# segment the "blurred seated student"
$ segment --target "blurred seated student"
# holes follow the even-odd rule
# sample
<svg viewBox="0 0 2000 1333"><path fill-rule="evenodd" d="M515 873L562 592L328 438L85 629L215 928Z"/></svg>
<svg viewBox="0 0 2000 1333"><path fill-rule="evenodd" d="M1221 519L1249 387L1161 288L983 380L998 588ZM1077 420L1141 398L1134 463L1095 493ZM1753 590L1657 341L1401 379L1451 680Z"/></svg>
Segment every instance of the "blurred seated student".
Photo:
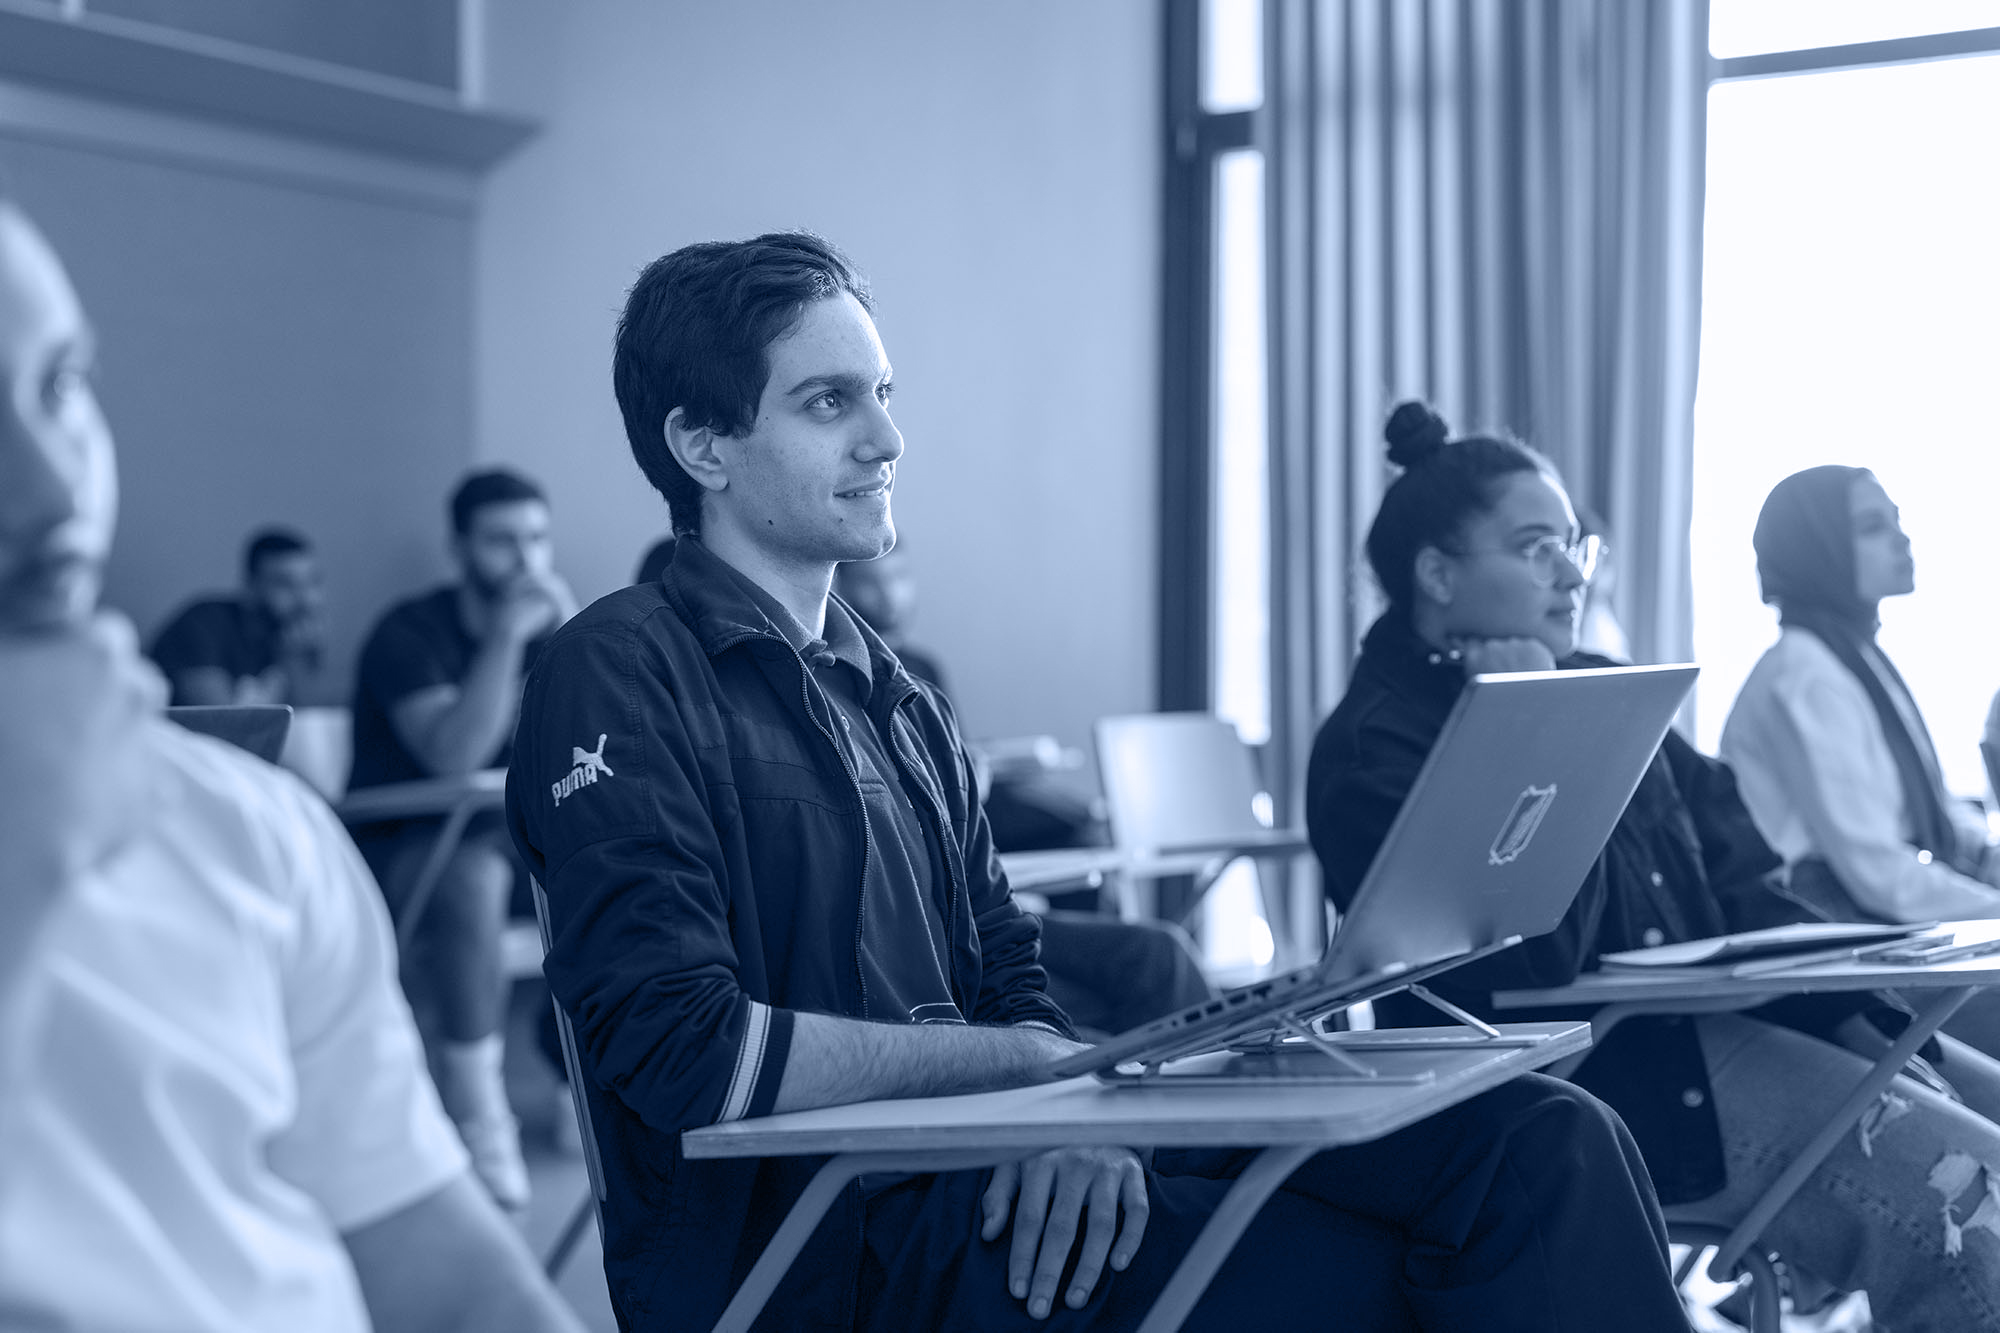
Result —
<svg viewBox="0 0 2000 1333"><path fill-rule="evenodd" d="M1578 610L1593 559L1557 473L1544 457L1516 441L1477 436L1451 441L1445 423L1421 404L1403 403L1388 422L1389 460L1405 470L1388 488L1367 538L1368 557L1390 607L1368 632L1347 693L1317 736L1308 772L1308 828L1334 902L1348 906L1470 674L1606 665L1574 650ZM1798 996L1745 1014L1627 1019L1600 1042L1575 1079L1610 1103L1631 1125L1664 1201L1694 1220L1733 1224L1816 1130L1838 1092L1856 1084L1887 1039L1864 1016L1886 996ZM1908 1078L1825 1162L1764 1235L1791 1265L1841 1289L1863 1288L1887 1328L2000 1329L2000 1229L1967 1223L1993 1216L1983 1167L1958 1191L1931 1184L1932 1168L1954 1150L2000 1166L2000 1064L1947 1038L1941 1067L1965 1103ZM1731 771L1670 733L1557 931L1438 978L1433 989L1487 1017L1530 1018L1530 1012L1493 1010L1492 990L1560 985L1595 967L1600 953L1695 938L1804 915L1775 892L1781 867L1738 798ZM1406 996L1376 1003L1384 1025L1432 1024L1436 1013Z"/></svg>
<svg viewBox="0 0 2000 1333"><path fill-rule="evenodd" d="M113 445L91 389L92 331L59 261L24 214L0 200L0 752L32 779L0 806L0 1145L0 1323L11 1329L348 1333L410 1329L578 1330L517 1236L478 1187L427 1077L411 1016L396 988L393 940L369 874L328 809L292 777L224 744L169 725L158 715L166 691L125 622L95 609L117 508Z"/></svg>
<svg viewBox="0 0 2000 1333"><path fill-rule="evenodd" d="M1874 476L1864 469L1825 465L1789 476L1773 490L1761 511L1753 536L1763 600L1779 607L1781 635L1757 663L1731 709L1721 740L1722 755L1739 774L1744 799L1767 838L1792 866L1793 891L1838 917L1911 921L2000 916L2000 856L1980 815L1947 794L1932 739L1901 675L1876 641L1879 601L1915 591L1915 563L1895 505Z"/></svg>
<svg viewBox="0 0 2000 1333"><path fill-rule="evenodd" d="M1122 1032L1179 1009L1207 1001L1216 993L1200 969L1199 956L1186 931L1173 922L1124 922L1088 911L1042 911L1042 962L1049 974L1048 991L1081 1031L1106 1035ZM1051 783L989 771L983 778L982 804L999 852L1101 843L1102 825L1084 801ZM916 601L915 582L899 535L898 545L876 559L844 562L835 568L833 591L884 640L906 670L950 696L936 657L912 645L906 632Z"/></svg>
<svg viewBox="0 0 2000 1333"><path fill-rule="evenodd" d="M1911 921L2000 917L2000 849L1991 844L1985 818L1947 793L1931 736L1901 675L1876 641L1879 601L1915 591L1915 562L1896 507L1872 473L1852 467L1822 465L1787 477L1767 497L1753 535L1763 599L1779 608L1781 636L1760 658L1733 705L1722 735L1721 754L1739 774L1743 797L1765 836L1790 865L1790 895L1829 919ZM2000 992L1981 990L1947 1022L1945 1030L1989 1054L2000 1054Z"/></svg>
<svg viewBox="0 0 2000 1333"><path fill-rule="evenodd" d="M270 527L255 533L246 544L243 559L243 588L237 593L201 597L178 611L155 639L150 655L170 681L174 705L292 704L301 702L318 680L324 649L324 581L314 550L305 536L286 528Z"/></svg>
<svg viewBox="0 0 2000 1333"><path fill-rule="evenodd" d="M642 556L634 576L634 585L640 585L657 582L672 561L676 540L674 536L670 534L655 542Z"/></svg>
<svg viewBox="0 0 2000 1333"><path fill-rule="evenodd" d="M468 474L450 498L451 551L459 573L455 580L391 607L374 626L361 651L354 701L352 790L507 765L526 672L549 635L577 610L575 596L554 568L549 505L539 485L505 468ZM498 810L473 818L426 907L404 964L405 985L419 1009L435 1011L439 1039L435 1051L439 1090L469 1149L480 1177L503 1205L518 1208L526 1204L530 1185L502 1078L503 1024L507 986L500 950L520 865ZM394 910L399 911L437 836L440 818L384 822L356 829L356 840Z"/></svg>
<svg viewBox="0 0 2000 1333"><path fill-rule="evenodd" d="M1989 710L1982 737L1988 769L1989 795L1996 803L2000 803L2000 693L1996 693ZM2000 810L2000 804L1988 808Z"/></svg>

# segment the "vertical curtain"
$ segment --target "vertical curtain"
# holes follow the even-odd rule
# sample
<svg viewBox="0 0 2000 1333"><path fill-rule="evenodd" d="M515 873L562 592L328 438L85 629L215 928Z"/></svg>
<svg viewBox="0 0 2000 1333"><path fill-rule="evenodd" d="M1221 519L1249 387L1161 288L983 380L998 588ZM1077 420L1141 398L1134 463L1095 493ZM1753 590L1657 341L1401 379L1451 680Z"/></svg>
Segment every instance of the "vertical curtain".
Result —
<svg viewBox="0 0 2000 1333"><path fill-rule="evenodd" d="M1691 653L1688 535L1707 66L1707 0L1267 0L1267 114L1274 571L1274 730L1298 747L1337 700L1359 637L1380 606L1361 557L1361 542L1388 477L1380 429L1395 400L1425 396L1461 431L1510 431L1553 457L1576 499L1604 515L1620 567L1619 610L1640 660L1680 659Z"/></svg>

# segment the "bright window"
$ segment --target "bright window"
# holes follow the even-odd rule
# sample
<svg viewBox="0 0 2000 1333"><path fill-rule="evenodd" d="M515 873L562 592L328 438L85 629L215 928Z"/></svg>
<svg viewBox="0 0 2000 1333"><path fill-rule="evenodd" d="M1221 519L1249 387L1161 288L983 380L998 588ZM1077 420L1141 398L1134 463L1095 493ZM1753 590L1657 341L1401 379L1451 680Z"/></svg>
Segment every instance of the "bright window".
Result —
<svg viewBox="0 0 2000 1333"><path fill-rule="evenodd" d="M1778 479L1813 464L1840 463L1871 468L1900 507L1918 559L1917 594L1884 602L1882 644L1906 676L1933 732L1951 789L1972 796L1986 788L1976 744L2000 675L2000 569L1993 534L2000 525L2000 113L2000 55L1719 83L1710 92L1701 370L1695 420L1694 581L1698 741L1712 751L1741 680L1776 635L1774 610L1760 605L1750 536L1760 504ZM1799 17L1789 48L1859 38L1827 28L1837 12L1927 10L1923 5L1802 3L1734 6L1734 12L1790 10ZM1993 6L1937 4L1927 11L2000 24ZM1731 5L1716 5L1718 41Z"/></svg>
<svg viewBox="0 0 2000 1333"><path fill-rule="evenodd" d="M2000 0L1717 0L1711 11L1710 53L1721 58L1867 42L1966 29L2000 26Z"/></svg>
<svg viewBox="0 0 2000 1333"><path fill-rule="evenodd" d="M1246 742L1261 744L1270 737L1270 535L1266 371L1263 158L1255 149L1222 154L1216 164L1216 212L1213 472L1212 667L1215 712L1235 723Z"/></svg>
<svg viewBox="0 0 2000 1333"><path fill-rule="evenodd" d="M1203 111L1214 113L1248 110L1259 106L1263 100L1262 77L1262 0L1201 0L1202 52L1200 67L1200 100Z"/></svg>

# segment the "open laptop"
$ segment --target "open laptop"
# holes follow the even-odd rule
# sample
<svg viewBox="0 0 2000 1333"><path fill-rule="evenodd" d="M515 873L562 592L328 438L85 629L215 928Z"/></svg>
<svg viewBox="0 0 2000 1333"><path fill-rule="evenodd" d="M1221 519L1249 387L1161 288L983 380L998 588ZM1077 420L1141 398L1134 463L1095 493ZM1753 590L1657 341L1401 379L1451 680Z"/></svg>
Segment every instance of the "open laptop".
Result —
<svg viewBox="0 0 2000 1333"><path fill-rule="evenodd" d="M165 709L168 719L188 729L226 741L269 762L276 763L282 751L291 723L293 710L288 705L180 705Z"/></svg>
<svg viewBox="0 0 2000 1333"><path fill-rule="evenodd" d="M1678 665L1476 676L1467 683L1320 963L1240 988L1115 1037L1051 1066L1058 1078L1092 1072L1113 1079L1120 1064L1153 1067L1278 1028L1306 1034L1312 1017L1384 995L1554 928L1565 914L1649 764L1698 672L1694 666Z"/></svg>

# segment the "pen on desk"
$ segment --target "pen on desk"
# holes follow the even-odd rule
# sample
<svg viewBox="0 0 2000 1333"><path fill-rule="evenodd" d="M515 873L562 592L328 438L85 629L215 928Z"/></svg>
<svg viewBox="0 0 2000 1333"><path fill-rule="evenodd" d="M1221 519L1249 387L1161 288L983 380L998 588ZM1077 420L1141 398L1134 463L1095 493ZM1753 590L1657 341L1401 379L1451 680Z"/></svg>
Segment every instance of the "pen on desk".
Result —
<svg viewBox="0 0 2000 1333"><path fill-rule="evenodd" d="M1988 939L1918 952L1906 959L1890 956L1884 961L1907 962L1919 965L1956 961L2000 952L2000 939Z"/></svg>

